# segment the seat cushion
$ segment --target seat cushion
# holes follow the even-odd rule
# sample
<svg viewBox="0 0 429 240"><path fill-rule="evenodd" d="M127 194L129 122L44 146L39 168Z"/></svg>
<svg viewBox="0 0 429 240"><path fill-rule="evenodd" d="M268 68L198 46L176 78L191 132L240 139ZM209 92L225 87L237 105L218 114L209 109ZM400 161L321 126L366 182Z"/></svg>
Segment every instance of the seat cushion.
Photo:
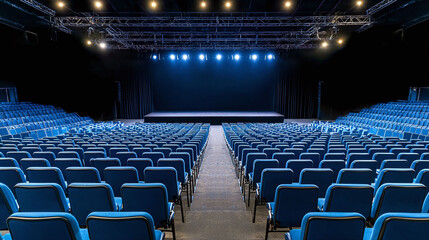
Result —
<svg viewBox="0 0 429 240"><path fill-rule="evenodd" d="M155 230L155 240L161 240L163 235L162 231L158 230Z"/></svg>
<svg viewBox="0 0 429 240"><path fill-rule="evenodd" d="M300 238L301 233L301 229L294 229L289 232L290 240L299 240Z"/></svg>

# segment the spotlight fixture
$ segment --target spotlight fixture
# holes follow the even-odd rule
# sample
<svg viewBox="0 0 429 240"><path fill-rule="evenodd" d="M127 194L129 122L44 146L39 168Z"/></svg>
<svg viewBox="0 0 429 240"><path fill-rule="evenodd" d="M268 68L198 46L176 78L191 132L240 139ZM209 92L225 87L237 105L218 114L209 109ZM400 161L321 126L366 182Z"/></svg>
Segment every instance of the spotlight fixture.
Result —
<svg viewBox="0 0 429 240"><path fill-rule="evenodd" d="M158 3L156 1L152 1L150 2L150 6L152 9L156 9L158 7Z"/></svg>
<svg viewBox="0 0 429 240"><path fill-rule="evenodd" d="M59 1L58 0L57 5L59 8L64 8L65 6L65 2L61 1Z"/></svg>
<svg viewBox="0 0 429 240"><path fill-rule="evenodd" d="M356 4L359 8L360 7L363 5L363 1L362 0L358 0L357 2L356 0Z"/></svg>
<svg viewBox="0 0 429 240"><path fill-rule="evenodd" d="M153 54L152 57L153 60L157 60L158 58L159 57L155 54Z"/></svg>
<svg viewBox="0 0 429 240"><path fill-rule="evenodd" d="M225 3L225 7L228 9L232 7L232 3L230 1L226 1Z"/></svg>
<svg viewBox="0 0 429 240"><path fill-rule="evenodd" d="M171 60L176 60L176 55L174 54L172 54L169 56Z"/></svg>
<svg viewBox="0 0 429 240"><path fill-rule="evenodd" d="M256 54L252 54L251 57L252 60L255 61L258 59L258 55Z"/></svg>
<svg viewBox="0 0 429 240"><path fill-rule="evenodd" d="M330 45L329 44L327 41L323 41L321 45L323 49L324 48L326 48Z"/></svg>
<svg viewBox="0 0 429 240"><path fill-rule="evenodd" d="M219 62L222 58L222 55L221 54L218 54L217 53L216 58Z"/></svg>
<svg viewBox="0 0 429 240"><path fill-rule="evenodd" d="M187 61L189 58L190 57L186 54L183 54L182 56L182 60Z"/></svg>
<svg viewBox="0 0 429 240"><path fill-rule="evenodd" d="M101 49L105 49L107 46L105 42L101 42L100 44L99 42L99 46Z"/></svg>
<svg viewBox="0 0 429 240"><path fill-rule="evenodd" d="M200 60L202 61L206 59L206 56L204 54L200 54L199 57Z"/></svg>
<svg viewBox="0 0 429 240"><path fill-rule="evenodd" d="M204 9L207 7L207 2L205 1L201 1L200 6L203 10Z"/></svg>
<svg viewBox="0 0 429 240"><path fill-rule="evenodd" d="M268 54L267 57L268 60L270 60L274 59L274 55L272 54Z"/></svg>
<svg viewBox="0 0 429 240"><path fill-rule="evenodd" d="M100 1L98 0L94 2L94 7L97 9L101 9L103 7L103 3Z"/></svg>
<svg viewBox="0 0 429 240"><path fill-rule="evenodd" d="M241 57L239 54L235 54L233 58L235 59L233 60L238 60L236 61L240 60L240 56Z"/></svg>
<svg viewBox="0 0 429 240"><path fill-rule="evenodd" d="M337 42L340 46L341 45L344 43L344 40L340 38L340 39L337 40Z"/></svg>
<svg viewBox="0 0 429 240"><path fill-rule="evenodd" d="M292 7L292 2L288 0L289 1L285 1L284 3L284 7L288 9Z"/></svg>
<svg viewBox="0 0 429 240"><path fill-rule="evenodd" d="M87 40L86 43L86 45L91 46L92 45L92 41L91 40Z"/></svg>

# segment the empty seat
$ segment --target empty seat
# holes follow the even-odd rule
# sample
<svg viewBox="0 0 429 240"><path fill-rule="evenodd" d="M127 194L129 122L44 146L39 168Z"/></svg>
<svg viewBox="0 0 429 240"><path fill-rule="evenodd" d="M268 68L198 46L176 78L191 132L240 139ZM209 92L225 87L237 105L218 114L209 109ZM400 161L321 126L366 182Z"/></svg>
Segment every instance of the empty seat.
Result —
<svg viewBox="0 0 429 240"><path fill-rule="evenodd" d="M372 159L377 161L378 163L377 169L378 168L380 168L382 162L387 159L396 159L396 156L392 153L377 153L373 155Z"/></svg>
<svg viewBox="0 0 429 240"><path fill-rule="evenodd" d="M19 167L19 165L17 161L13 158L9 158L4 157L0 158L0 167Z"/></svg>
<svg viewBox="0 0 429 240"><path fill-rule="evenodd" d="M324 156L324 160L341 160L345 161L346 159L346 154L344 153L326 153Z"/></svg>
<svg viewBox="0 0 429 240"><path fill-rule="evenodd" d="M377 190L382 184L389 183L412 183L414 179L415 175L415 171L413 169L403 168L401 169L387 168L382 170L381 170L374 185L374 190L377 191Z"/></svg>
<svg viewBox="0 0 429 240"><path fill-rule="evenodd" d="M137 169L133 167L128 166L122 167L108 167L104 169L104 173L106 182L107 183L112 187L114 194L115 197L120 197L121 191L121 186L125 183L139 183L139 179Z"/></svg>
<svg viewBox="0 0 429 240"><path fill-rule="evenodd" d="M371 156L367 153L352 153L348 155L347 160L347 167L350 167L353 161L360 160L371 160Z"/></svg>
<svg viewBox="0 0 429 240"><path fill-rule="evenodd" d="M55 183L20 183L16 185L15 184L16 198L21 212L68 212L69 208L63 188L59 185Z"/></svg>
<svg viewBox="0 0 429 240"><path fill-rule="evenodd" d="M10 151L6 153L5 157L13 158L20 164L21 159L26 158L30 158L32 157L30 153L26 151Z"/></svg>
<svg viewBox="0 0 429 240"><path fill-rule="evenodd" d="M107 157L105 152L99 151L85 151L84 154L84 166L90 166L90 160L94 158L105 158Z"/></svg>
<svg viewBox="0 0 429 240"><path fill-rule="evenodd" d="M426 186L427 187L429 187L429 169L422 169L418 174L414 182L416 183L420 183Z"/></svg>
<svg viewBox="0 0 429 240"><path fill-rule="evenodd" d="M318 188L319 197L323 198L325 196L327 188L335 181L333 171L330 169L312 168L308 168L301 171L299 183L302 184L313 184L319 187Z"/></svg>
<svg viewBox="0 0 429 240"><path fill-rule="evenodd" d="M299 182L301 171L306 168L312 168L313 166L313 162L310 160L289 160L286 164L286 168L288 168L292 170L294 174L293 177L293 182Z"/></svg>
<svg viewBox="0 0 429 240"><path fill-rule="evenodd" d="M381 165L380 167L380 171L386 168L409 168L410 165L407 160L399 160L393 159L395 160L384 160Z"/></svg>
<svg viewBox="0 0 429 240"><path fill-rule="evenodd" d="M54 160L56 159L56 155L53 152L49 151L43 151L41 152L34 152L32 156L35 158L43 158L48 160L51 166L54 166Z"/></svg>
<svg viewBox="0 0 429 240"><path fill-rule="evenodd" d="M339 172L341 169L345 168L346 162L343 160L322 160L319 165L319 168L326 168L331 169L334 173L334 180L336 180Z"/></svg>
<svg viewBox="0 0 429 240"><path fill-rule="evenodd" d="M160 230L155 230L152 216L145 212L94 212L89 215L87 219L88 232L91 240L115 240L119 239L136 240L142 239L153 240L159 240L164 239L164 235Z"/></svg>
<svg viewBox="0 0 429 240"><path fill-rule="evenodd" d="M321 158L319 153L302 153L299 155L299 159L302 160L312 160L314 165L317 166L319 165L320 161Z"/></svg>
<svg viewBox="0 0 429 240"><path fill-rule="evenodd" d="M144 171L146 167L152 167L153 165L152 160L149 158L129 158L127 161L127 165L136 168L138 172L139 178L140 181L144 181Z"/></svg>
<svg viewBox="0 0 429 240"><path fill-rule="evenodd" d="M360 168L357 168L353 169L343 169L339 172L336 183L349 184L370 184L374 182L375 174L371 169Z"/></svg>
<svg viewBox="0 0 429 240"><path fill-rule="evenodd" d="M57 154L57 158L75 158L80 159L80 154L79 156L78 152L72 151L62 151Z"/></svg>
<svg viewBox="0 0 429 240"><path fill-rule="evenodd" d="M114 167L121 166L121 163L119 159L117 158L112 158L108 157L110 158L94 158L90 160L90 166L96 168L100 174L102 180L104 181L105 179L104 172L105 168L110 167Z"/></svg>
<svg viewBox="0 0 429 240"><path fill-rule="evenodd" d="M304 216L301 224L302 228L292 230L284 236L286 240L300 240L304 239L309 240L345 240L343 239L352 240L362 240L365 232L365 218L361 214L355 213L333 212L323 212L319 213L309 213Z"/></svg>
<svg viewBox="0 0 429 240"><path fill-rule="evenodd" d="M411 164L411 168L415 170L416 173L419 173L422 169L426 169L429 168L429 160L416 160Z"/></svg>
<svg viewBox="0 0 429 240"><path fill-rule="evenodd" d="M161 152L146 152L142 154L142 158L148 158L152 160L153 166L157 166L157 163L160 158L164 158L164 154Z"/></svg>
<svg viewBox="0 0 429 240"><path fill-rule="evenodd" d="M249 180L248 199L248 207L250 204L250 194L251 190L255 190L256 188L256 184L260 182L261 181L261 177L262 171L266 168L278 168L279 164L277 160L271 159L263 159L261 160L255 160L253 164L253 172L248 174L250 175L248 176Z"/></svg>
<svg viewBox="0 0 429 240"><path fill-rule="evenodd" d="M356 160L358 161L354 161L351 165L350 168L365 168L370 169L375 173L377 172L378 164L379 163L375 160Z"/></svg>
<svg viewBox="0 0 429 240"><path fill-rule="evenodd" d="M292 159L296 159L296 157L294 153L289 153L282 152L278 153L274 153L272 157L272 159L276 159L279 163L279 167L281 168L285 168L286 166L287 161Z"/></svg>
<svg viewBox="0 0 429 240"><path fill-rule="evenodd" d="M19 183L25 183L26 181L25 175L21 169L16 167L0 167L0 182L3 183L11 189L11 190L16 196L14 186Z"/></svg>
<svg viewBox="0 0 429 240"><path fill-rule="evenodd" d="M404 153L400 153L397 155L397 159L401 159L409 161L408 162L408 166L406 167L410 167L413 161L418 160L420 159L420 155L417 153L413 153L408 152Z"/></svg>
<svg viewBox="0 0 429 240"><path fill-rule="evenodd" d="M60 169L56 167L31 167L27 169L27 180L32 183L55 183L61 186L64 191L68 190L62 173Z"/></svg>
<svg viewBox="0 0 429 240"><path fill-rule="evenodd" d="M73 158L56 158L54 161L55 167L57 167L60 169L64 176L66 181L67 181L67 178L65 174L65 170L69 167L82 167L82 162L79 160L81 159Z"/></svg>
<svg viewBox="0 0 429 240"><path fill-rule="evenodd" d="M47 160L43 158L24 158L20 160L21 169L23 170L24 174L27 174L26 170L30 167L49 167L51 166L48 160Z"/></svg>
<svg viewBox="0 0 429 240"><path fill-rule="evenodd" d="M0 182L0 230L7 230L8 228L7 229L6 219L12 214L16 212L18 212L18 206L15 200L15 198L10 188L4 184Z"/></svg>
<svg viewBox="0 0 429 240"><path fill-rule="evenodd" d="M93 167L70 167L66 168L65 173L67 180L68 184L75 183L73 182L88 183L101 183L101 178L99 173L97 169Z"/></svg>

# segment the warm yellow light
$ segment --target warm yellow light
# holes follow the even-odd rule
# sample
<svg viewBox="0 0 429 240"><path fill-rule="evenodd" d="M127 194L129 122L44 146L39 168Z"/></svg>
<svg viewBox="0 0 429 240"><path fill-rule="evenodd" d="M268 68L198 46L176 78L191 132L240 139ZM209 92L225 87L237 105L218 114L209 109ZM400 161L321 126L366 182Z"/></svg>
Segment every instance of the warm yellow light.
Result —
<svg viewBox="0 0 429 240"><path fill-rule="evenodd" d="M156 1L152 1L151 3L151 7L154 8L158 7L156 6L158 5Z"/></svg>
<svg viewBox="0 0 429 240"><path fill-rule="evenodd" d="M92 41L88 40L87 39L86 43L89 47L90 46L92 45Z"/></svg>
<svg viewBox="0 0 429 240"><path fill-rule="evenodd" d="M227 8L230 8L232 5L233 4L229 1L228 0L225 4L226 9Z"/></svg>
<svg viewBox="0 0 429 240"><path fill-rule="evenodd" d="M324 48L327 48L329 45L327 41L322 42L322 45L320 45Z"/></svg>
<svg viewBox="0 0 429 240"><path fill-rule="evenodd" d="M58 1L57 5L58 5L59 8L64 8L65 7L65 3L62 1Z"/></svg>
<svg viewBox="0 0 429 240"><path fill-rule="evenodd" d="M107 45L105 44L107 43L101 42L99 45L100 48L105 49Z"/></svg>
<svg viewBox="0 0 429 240"><path fill-rule="evenodd" d="M201 5L201 8L206 8L207 7L207 3L204 1L202 1L200 5Z"/></svg>
<svg viewBox="0 0 429 240"><path fill-rule="evenodd" d="M100 1L96 1L95 0L94 5L97 9L101 9L103 6L102 2Z"/></svg>
<svg viewBox="0 0 429 240"><path fill-rule="evenodd" d="M286 1L284 5L286 9L287 8L290 8L292 6L292 2L290 1Z"/></svg>
<svg viewBox="0 0 429 240"><path fill-rule="evenodd" d="M363 1L362 0L358 0L357 2L356 0L356 5L359 7L363 5Z"/></svg>
<svg viewBox="0 0 429 240"><path fill-rule="evenodd" d="M337 40L337 43L340 45L344 43L343 38L342 40L341 38Z"/></svg>

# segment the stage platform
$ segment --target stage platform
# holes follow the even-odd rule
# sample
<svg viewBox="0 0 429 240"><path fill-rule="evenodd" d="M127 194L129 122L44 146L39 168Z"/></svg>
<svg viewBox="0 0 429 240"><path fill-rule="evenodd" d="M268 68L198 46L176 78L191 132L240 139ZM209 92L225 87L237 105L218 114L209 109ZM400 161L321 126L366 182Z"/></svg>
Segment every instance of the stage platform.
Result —
<svg viewBox="0 0 429 240"><path fill-rule="evenodd" d="M277 123L284 123L284 115L274 112L153 112L144 116L144 122L150 122L154 123L161 122L177 123L186 122L198 122L214 124L219 124L229 122L254 122Z"/></svg>

